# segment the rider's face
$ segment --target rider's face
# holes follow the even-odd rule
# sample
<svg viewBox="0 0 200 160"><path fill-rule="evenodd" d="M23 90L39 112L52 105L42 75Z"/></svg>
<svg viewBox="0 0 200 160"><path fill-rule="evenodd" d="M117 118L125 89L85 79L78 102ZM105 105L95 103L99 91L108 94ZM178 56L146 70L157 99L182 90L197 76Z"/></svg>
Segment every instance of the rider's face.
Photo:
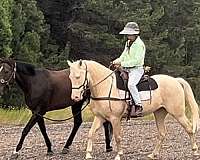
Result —
<svg viewBox="0 0 200 160"><path fill-rule="evenodd" d="M127 35L128 39L129 40L134 41L136 39L136 35Z"/></svg>

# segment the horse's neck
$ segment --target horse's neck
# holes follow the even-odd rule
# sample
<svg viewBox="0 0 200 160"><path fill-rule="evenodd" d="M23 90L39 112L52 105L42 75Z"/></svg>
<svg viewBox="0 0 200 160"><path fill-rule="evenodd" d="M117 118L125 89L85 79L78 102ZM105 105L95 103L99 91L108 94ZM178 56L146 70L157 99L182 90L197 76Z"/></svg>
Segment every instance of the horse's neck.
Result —
<svg viewBox="0 0 200 160"><path fill-rule="evenodd" d="M95 67L87 67L89 68L90 78L90 88L92 96L97 97L99 97L104 96L104 97L108 96L109 93L111 88L112 88L112 90L115 85L111 84L114 83L115 79L115 78L111 77L115 75L111 75L112 73L112 71L108 69L103 66L99 66ZM107 77L108 76L110 77Z"/></svg>
<svg viewBox="0 0 200 160"><path fill-rule="evenodd" d="M28 80L27 76L22 73L20 73L16 72L15 76L15 80L19 87L25 92L29 91L28 90L28 84L29 78Z"/></svg>

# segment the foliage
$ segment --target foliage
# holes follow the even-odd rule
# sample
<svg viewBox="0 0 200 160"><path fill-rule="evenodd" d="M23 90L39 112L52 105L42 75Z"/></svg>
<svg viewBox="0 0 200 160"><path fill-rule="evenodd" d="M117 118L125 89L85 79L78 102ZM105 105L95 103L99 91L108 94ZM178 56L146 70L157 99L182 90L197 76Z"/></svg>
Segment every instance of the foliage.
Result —
<svg viewBox="0 0 200 160"><path fill-rule="evenodd" d="M162 73L174 76L180 76L189 80L195 92L195 96L200 100L199 90L200 58L199 50L200 50L200 0L178 0L180 1L173 0L169 1L159 0L100 0L93 0L55 1L55 3L50 3L47 1L25 0L0 0L0 57L11 57L35 64L35 65L49 68L60 69L68 67L66 61L69 58L77 59L81 58L84 59L91 58L95 60L100 60L107 66L110 61L119 56L123 49L126 36L118 35L128 21L134 21L139 24L141 31L141 37L144 41L147 49L145 63L153 68L151 73ZM5 94L3 99L0 99L1 104L7 106L9 102L13 105L17 105L22 106L23 99L15 97L22 97L22 93L17 93L16 85L14 88ZM62 4L67 4L64 11Z"/></svg>
<svg viewBox="0 0 200 160"><path fill-rule="evenodd" d="M12 48L10 46L12 39L11 19L12 17L12 5L13 1L11 0L1 0L0 3L0 14L1 12L0 19L0 56L8 57L12 52Z"/></svg>

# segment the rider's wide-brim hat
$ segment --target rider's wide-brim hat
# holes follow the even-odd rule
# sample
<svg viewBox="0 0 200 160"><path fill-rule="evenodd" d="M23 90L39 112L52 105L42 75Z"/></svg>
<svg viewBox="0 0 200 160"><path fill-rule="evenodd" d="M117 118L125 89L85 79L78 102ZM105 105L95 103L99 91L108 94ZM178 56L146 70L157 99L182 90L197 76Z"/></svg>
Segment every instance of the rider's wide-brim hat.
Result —
<svg viewBox="0 0 200 160"><path fill-rule="evenodd" d="M127 27L123 27L125 28L118 34L129 35L136 35L140 33L139 29L135 29Z"/></svg>

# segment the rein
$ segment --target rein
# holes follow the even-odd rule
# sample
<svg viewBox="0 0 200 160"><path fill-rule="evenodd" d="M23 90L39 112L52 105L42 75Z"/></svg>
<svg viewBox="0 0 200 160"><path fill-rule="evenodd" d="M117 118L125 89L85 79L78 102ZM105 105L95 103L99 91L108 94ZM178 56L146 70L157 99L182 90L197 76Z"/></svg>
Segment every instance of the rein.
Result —
<svg viewBox="0 0 200 160"><path fill-rule="evenodd" d="M63 122L71 119L76 117L77 116L86 108L90 101L89 98L88 100L84 107L76 114L68 118L59 120L60 119L54 119L46 117L36 112L33 112L35 115L40 116L40 117L50 121L59 122Z"/></svg>
<svg viewBox="0 0 200 160"><path fill-rule="evenodd" d="M72 87L72 89L81 89L79 88L83 87L83 91L80 91L83 93L91 88L93 88L100 84L108 78L119 69L117 68L115 68L114 71L113 71L103 79L97 83L93 85L89 88L88 85L88 81L87 76L88 72L87 74L88 70L87 69L87 65L85 62L86 69L85 78L83 84L78 87ZM112 81L108 97L94 97L90 96L90 98L94 100L99 100L97 101L102 100L121 101L130 100L125 97L124 99L112 97L110 97L113 84L113 78L112 76ZM110 69L110 66L109 67Z"/></svg>

